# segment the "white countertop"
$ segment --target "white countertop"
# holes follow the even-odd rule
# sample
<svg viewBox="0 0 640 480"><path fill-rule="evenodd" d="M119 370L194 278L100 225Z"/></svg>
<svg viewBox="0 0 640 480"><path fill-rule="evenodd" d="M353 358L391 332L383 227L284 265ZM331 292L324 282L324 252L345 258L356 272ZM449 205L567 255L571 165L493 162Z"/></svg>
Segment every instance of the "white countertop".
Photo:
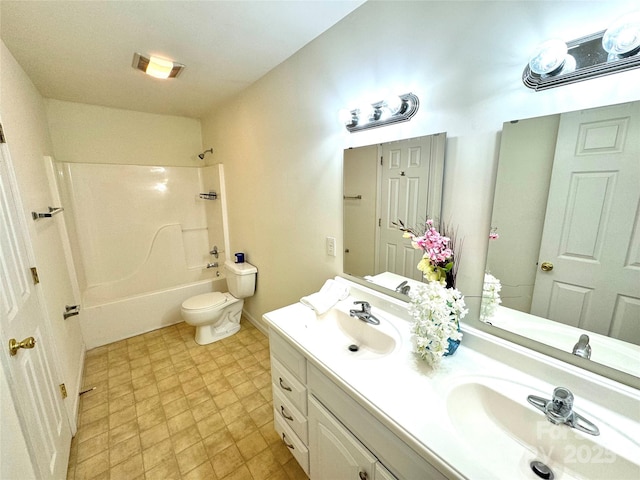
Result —
<svg viewBox="0 0 640 480"><path fill-rule="evenodd" d="M372 313L395 327L400 335L401 341L392 354L378 359L352 359L345 345L338 345L318 334L318 327L325 320L303 304L297 303L265 314L264 319L275 329L304 352L309 360L354 397L362 407L368 410L423 457L450 478L489 479L537 478L528 468L513 472L513 464L487 464L486 457L477 453L453 427L446 404L448 393L459 384L484 378L488 381L508 381L511 386L516 385L517 396L526 404L526 395L531 394L549 398L556 385L543 381L524 371L522 358L534 365L533 372L549 372L549 381L557 380L558 375L574 375L575 379L567 378L564 384L576 394L576 411L602 408L579 396L581 385L585 384L582 370L563 364L556 365L556 360L531 352L531 358L523 357L529 353L517 345L509 352L510 345L499 339L487 347L484 333L463 327L464 338L454 356L444 357L438 369L433 369L413 353L409 330L410 326L405 304L395 299L368 293L356 284L340 279L350 285L352 294L334 307L348 312L355 300L368 300L373 306ZM614 395L623 395L623 401L617 398L616 402L623 410L638 400L638 392L585 372L588 380L596 383L588 389L593 393L593 389L616 390ZM477 350L505 354L504 361L499 361ZM616 422L618 413L611 411L611 421ZM484 348L475 349L468 346L484 343ZM384 313L376 306L383 303Z"/></svg>

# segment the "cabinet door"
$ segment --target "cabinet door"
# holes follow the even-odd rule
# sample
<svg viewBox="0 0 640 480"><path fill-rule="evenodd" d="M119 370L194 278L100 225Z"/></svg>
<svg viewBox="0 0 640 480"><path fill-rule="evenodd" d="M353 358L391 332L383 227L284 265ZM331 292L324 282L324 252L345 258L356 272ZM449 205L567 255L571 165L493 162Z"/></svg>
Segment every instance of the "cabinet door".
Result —
<svg viewBox="0 0 640 480"><path fill-rule="evenodd" d="M309 397L309 404L310 444L311 470L311 477L315 480L374 480L374 470L377 459L340 423L313 397Z"/></svg>
<svg viewBox="0 0 640 480"><path fill-rule="evenodd" d="M382 464L378 463L375 468L375 480L398 480L395 476L388 471Z"/></svg>

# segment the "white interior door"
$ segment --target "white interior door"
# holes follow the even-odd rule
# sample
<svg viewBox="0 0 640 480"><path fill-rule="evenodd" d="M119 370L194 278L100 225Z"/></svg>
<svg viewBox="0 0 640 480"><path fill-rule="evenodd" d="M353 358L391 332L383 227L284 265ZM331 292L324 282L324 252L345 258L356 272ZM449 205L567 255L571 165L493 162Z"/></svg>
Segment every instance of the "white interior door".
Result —
<svg viewBox="0 0 640 480"><path fill-rule="evenodd" d="M563 114L561 118L537 273L533 297L531 313L580 328L640 344L640 101L611 107ZM546 271L541 270L543 263L549 264Z"/></svg>
<svg viewBox="0 0 640 480"><path fill-rule="evenodd" d="M442 174L444 162L444 152L445 134L439 134L383 144L382 154L380 236L378 255L377 273L391 272L416 280L422 280L422 273L417 270L417 265L422 257L422 252L414 249L408 240L402 238L402 234L393 223L400 220L408 226L415 227L423 226L428 215L439 217L441 208L442 184Z"/></svg>
<svg viewBox="0 0 640 480"><path fill-rule="evenodd" d="M30 270L32 257L27 232L20 213L20 203L10 165L6 144L0 144L0 257L0 305L1 309L0 322L1 349L0 358L2 362L3 372L7 379L30 452L31 460L39 478L65 478L71 440L71 432L58 385L50 334L39 294L35 287ZM32 337L36 344L31 348L20 348L12 356L8 348L11 338L19 342ZM2 462L14 461L3 457Z"/></svg>

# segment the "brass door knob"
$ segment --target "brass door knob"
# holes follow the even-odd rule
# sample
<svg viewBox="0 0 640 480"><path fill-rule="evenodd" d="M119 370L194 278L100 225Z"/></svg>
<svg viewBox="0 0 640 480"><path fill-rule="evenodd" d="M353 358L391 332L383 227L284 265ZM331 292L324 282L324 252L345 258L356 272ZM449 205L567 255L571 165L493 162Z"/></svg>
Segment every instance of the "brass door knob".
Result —
<svg viewBox="0 0 640 480"><path fill-rule="evenodd" d="M549 262L543 262L541 265L541 270L547 272L553 270L553 264Z"/></svg>
<svg viewBox="0 0 640 480"><path fill-rule="evenodd" d="M11 356L15 356L20 348L31 349L35 347L36 341L33 337L29 337L18 343L14 338L9 340L9 351Z"/></svg>

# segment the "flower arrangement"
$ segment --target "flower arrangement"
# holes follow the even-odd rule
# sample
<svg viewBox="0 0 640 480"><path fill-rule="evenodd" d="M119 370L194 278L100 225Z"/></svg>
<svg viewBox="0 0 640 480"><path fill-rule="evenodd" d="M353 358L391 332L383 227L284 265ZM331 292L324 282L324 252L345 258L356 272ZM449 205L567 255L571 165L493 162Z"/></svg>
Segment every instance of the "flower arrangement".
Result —
<svg viewBox="0 0 640 480"><path fill-rule="evenodd" d="M468 312L462 294L456 289L448 288L439 281L433 281L418 286L409 293L410 300L409 312L414 321L412 328L413 339L415 352L432 366L437 366L443 356L452 354L462 338L462 334L459 328L459 322Z"/></svg>
<svg viewBox="0 0 640 480"><path fill-rule="evenodd" d="M422 258L417 267L423 274L424 278L431 282L439 282L453 288L455 287L456 270L455 257L453 246L455 242L452 237L441 234L434 225L434 219L427 219L425 223L424 234L420 234L414 229L405 226L401 220L395 223L403 233L403 238L410 238L413 248L425 251Z"/></svg>
<svg viewBox="0 0 640 480"><path fill-rule="evenodd" d="M501 284L499 280L489 273L485 273L484 280L480 316L480 320L487 323L494 314L499 304L501 304L500 292L501 288Z"/></svg>

